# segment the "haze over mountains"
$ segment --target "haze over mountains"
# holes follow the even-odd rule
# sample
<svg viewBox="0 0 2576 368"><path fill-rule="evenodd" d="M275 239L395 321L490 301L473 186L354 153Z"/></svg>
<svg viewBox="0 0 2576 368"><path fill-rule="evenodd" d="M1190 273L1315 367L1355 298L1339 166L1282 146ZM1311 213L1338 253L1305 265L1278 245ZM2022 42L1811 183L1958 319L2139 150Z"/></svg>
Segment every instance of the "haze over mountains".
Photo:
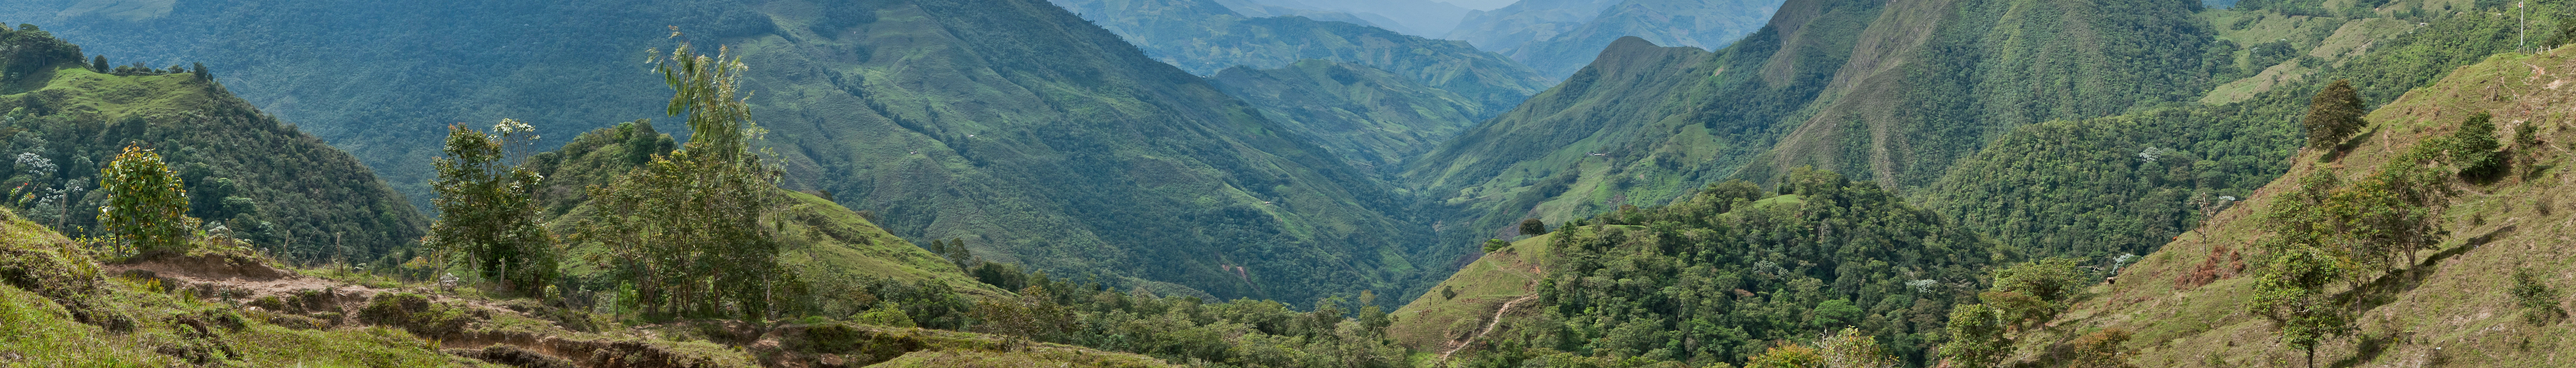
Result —
<svg viewBox="0 0 2576 368"><path fill-rule="evenodd" d="M1368 20L1371 25L1412 35L1434 37L1441 35L1457 27L1458 23L1471 10L1451 3L1432 0L1245 0L1280 7L1338 12L1356 15Z"/></svg>
<svg viewBox="0 0 2576 368"><path fill-rule="evenodd" d="M1494 10L1470 12L1445 38L1469 41L1481 49L1504 54L1524 63L1553 78L1565 78L1589 63L1599 51L1620 37L1638 37L1660 45L1720 49L1757 30L1780 6L1781 0L1525 0Z"/></svg>

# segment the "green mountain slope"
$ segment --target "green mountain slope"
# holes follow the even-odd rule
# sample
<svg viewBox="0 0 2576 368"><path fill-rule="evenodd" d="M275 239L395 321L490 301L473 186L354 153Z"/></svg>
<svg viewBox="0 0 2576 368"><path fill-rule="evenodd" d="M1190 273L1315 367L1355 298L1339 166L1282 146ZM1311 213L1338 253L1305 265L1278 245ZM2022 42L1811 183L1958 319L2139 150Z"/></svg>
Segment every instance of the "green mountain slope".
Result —
<svg viewBox="0 0 2576 368"><path fill-rule="evenodd" d="M2576 348L2576 333L2563 318L2570 272L2564 238L2571 232L2567 176L2559 170L2570 163L2570 130L2550 107L2571 102L2563 72L2576 69L2576 59L2560 48L2538 55L2505 53L2447 73L2447 77L2388 102L2366 116L2371 125L2334 155L2315 150L2302 151L2284 174L2233 208L2119 272L2117 283L2093 286L2073 308L2044 327L2016 333L2014 360L2047 363L2047 350L2061 348L2078 336L2114 329L2133 334L2117 347L2130 351L2128 361L2142 366L2223 367L2268 364L2300 365L2307 354L2282 344L2273 322L2246 308L2256 296L2257 272L2272 255L2253 245L2281 235L2266 230L2266 215L2292 203L2307 177L2332 176L2357 184L2378 172L2409 166L2438 170L2437 190L2447 193L2427 207L2436 243L2429 249L2399 255L2390 269L2352 269L2353 281L2331 283L2325 292L2351 314L2350 333L2327 338L2315 353L2319 366L2545 366L2563 364L2555 352ZM2450 175L2457 167L2450 161L2405 161L2401 157L2454 136L2465 119L2476 113L2490 113L2509 168L2495 178L2470 180ZM2533 285L2556 292L2518 298L2507 291ZM2518 282L2516 273L2533 277Z"/></svg>
<svg viewBox="0 0 2576 368"><path fill-rule="evenodd" d="M1342 157L1371 169L1389 173L1401 168L1403 162L1495 112L1475 100L1444 90L1423 85L1402 76L1369 67L1319 60L1305 60L1280 69L1227 68L1208 79L1222 91L1261 109L1269 119Z"/></svg>
<svg viewBox="0 0 2576 368"><path fill-rule="evenodd" d="M927 1L878 7L876 20L833 32L744 43L748 63L794 72L753 75L748 84L778 86L771 94L808 97L771 103L770 108L804 115L802 119L762 118L778 148L790 172L790 186L834 191L838 200L877 212L898 234L921 234L926 238L964 238L981 256L1058 272L1174 282L1224 297L1252 296L1304 301L1321 294L1385 287L1405 272L1399 246L1415 242L1413 227L1374 210L1394 201L1373 179L1275 125L1194 76L1154 61L1111 34L1048 4L1030 1L1001 4ZM870 52L866 63L848 66L825 56ZM766 52L789 47L810 52Z"/></svg>
<svg viewBox="0 0 2576 368"><path fill-rule="evenodd" d="M581 132L615 122L656 116L663 100L653 79L622 78L641 69L620 66L643 58L642 50L659 45L675 24L700 37L725 38L750 36L776 29L766 18L734 1L628 2L570 4L494 1L377 4L373 6L345 6L331 1L95 1L30 0L0 3L0 19L43 24L119 64L139 61L162 65L182 60L218 66L217 73L246 100L352 153L384 176L389 184L411 196L416 206L427 209L430 166L447 123L520 119L546 132ZM613 8L613 13L565 17L568 12Z"/></svg>
<svg viewBox="0 0 2576 368"><path fill-rule="evenodd" d="M106 194L84 189L98 187L96 174L107 159L131 144L155 149L177 170L189 190L191 216L222 223L263 250L297 262L345 261L367 262L410 245L425 233L426 219L356 159L264 113L197 72L125 66L101 71L86 63L80 48L23 24L16 30L0 30L0 96L6 142L0 148L15 158L4 182L16 190L8 205L29 213L40 222L64 229L92 229Z"/></svg>
<svg viewBox="0 0 2576 368"><path fill-rule="evenodd" d="M2276 175L2299 133L2289 124L2323 83L2348 78L2361 86L2366 101L2384 101L2464 61L2513 47L2514 17L2506 13L2461 11L2473 4L2409 1L2318 14L2295 6L2206 9L2190 2L1890 2L1791 1L1763 32L1701 58L1670 58L1675 64L1627 60L1644 42L1612 46L1595 65L1512 112L1465 132L1407 167L1405 181L1444 212L1444 239L1452 243L1504 234L1519 217L1562 221L1631 204L1654 204L1681 197L1696 185L1734 176L1767 183L1789 168L1814 165L1879 180L1962 222L2047 254L2064 251L2100 256L2145 252L2195 221L2191 199L2238 196ZM2133 113L2093 125L2018 128L2047 121L2091 119ZM2151 147L2176 156L2159 164L2136 158ZM2556 29L2555 21L2542 19L2532 29ZM2008 144L1980 157L1988 143ZM2532 11L2555 15L2553 4ZM2535 31L2534 44L2553 39Z"/></svg>
<svg viewBox="0 0 2576 368"><path fill-rule="evenodd" d="M1124 37L1155 57L1196 74L1207 75L1239 65L1262 69L1280 68L1304 59L1319 59L1368 66L1400 75L1430 86L1471 98L1493 111L1502 111L1547 87L1551 80L1501 55L1481 51L1465 43L1411 36L1378 28L1347 23L1318 21L1294 17L1247 18L1208 0L1061 0L1057 3Z"/></svg>
<svg viewBox="0 0 2576 368"><path fill-rule="evenodd" d="M2285 17L2276 11L2259 9L2213 10L2201 15L2219 26L2221 42L2253 45L2236 54L2238 65L2221 67L2214 75L2243 77L2212 89L2202 101L2232 100L2223 104L2151 108L2113 117L2032 124L2004 133L1975 154L1961 159L1941 178L1917 193L1926 205L1951 216L1959 224L1981 229L1999 240L2039 252L2105 259L2123 254L2145 254L2198 224L2208 211L2228 207L2222 197L2245 198L2289 168L2291 155L2304 141L2299 122L2317 91L2334 81L2348 80L2366 104L2386 103L2409 90L2426 86L2449 71L2518 46L2514 18L2477 12L2433 13L2397 11L2426 5L2402 1L2360 18ZM2268 47L2309 50L2298 58L2257 51ZM2532 29L2556 29L2556 17L2537 17ZM2562 14L2570 7L2534 6L2535 14ZM2560 37L2534 34L2535 46L2564 42Z"/></svg>
<svg viewBox="0 0 2576 368"><path fill-rule="evenodd" d="M1509 234L1511 224L1527 217L1558 223L1631 204L1650 205L1670 201L1705 183L1725 178L1770 146L1786 129L1781 122L1804 111L1833 80L1833 70L1817 66L1844 64L1851 54L1847 42L1880 15L1878 2L1799 1L1772 20L1774 24L1729 48L1714 52L1685 47L1659 47L1638 38L1625 38L1605 49L1598 60L1560 85L1496 118L1472 128L1408 164L1402 178L1443 221L1443 239L1452 244Z"/></svg>
<svg viewBox="0 0 2576 368"><path fill-rule="evenodd" d="M2224 44L2211 42L2216 32L2193 13L2202 9L2196 1L2049 1L1921 2L1899 1L1853 43L1856 55L1838 71L1828 99L1819 100L1812 115L1804 116L1773 152L1742 175L1760 181L1788 168L1805 165L1859 173L1901 188L1920 187L1938 177L1950 163L2012 127L2049 120L2115 115L2135 107L2188 100L2215 83L2208 75L2210 53L2232 51Z"/></svg>
<svg viewBox="0 0 2576 368"><path fill-rule="evenodd" d="M129 20L77 14L57 18L65 27L95 34L269 35L135 41L97 36L116 55L202 55L209 61L240 60L228 78L262 81L267 104L353 150L399 182L424 184L444 124L519 118L556 137L661 114L666 89L628 65L650 47L668 47L671 24L700 45L728 45L752 67L745 81L769 146L786 169L785 187L828 192L842 205L876 213L890 232L916 241L963 238L977 255L1059 274L1145 284L1182 295L1195 288L1217 296L1310 300L1319 295L1393 289L1399 275L1411 275L1403 247L1424 243L1418 226L1382 214L1400 202L1371 175L1286 131L1191 74L1158 62L1109 33L1045 2L718 0L694 2L388 4L380 7L334 7L328 1L274 0L224 3L179 3L173 15ZM56 18L72 1L0 4L0 17ZM246 51L273 44L277 52Z"/></svg>

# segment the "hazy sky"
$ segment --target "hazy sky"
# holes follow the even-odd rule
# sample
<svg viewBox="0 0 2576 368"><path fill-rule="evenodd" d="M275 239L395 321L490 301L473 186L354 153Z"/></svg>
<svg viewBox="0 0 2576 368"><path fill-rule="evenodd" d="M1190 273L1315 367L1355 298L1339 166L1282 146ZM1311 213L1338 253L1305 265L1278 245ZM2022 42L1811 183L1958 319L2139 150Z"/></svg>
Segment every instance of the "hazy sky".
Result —
<svg viewBox="0 0 2576 368"><path fill-rule="evenodd" d="M1449 3L1465 8L1477 10L1492 10L1510 5L1519 0L1437 0Z"/></svg>

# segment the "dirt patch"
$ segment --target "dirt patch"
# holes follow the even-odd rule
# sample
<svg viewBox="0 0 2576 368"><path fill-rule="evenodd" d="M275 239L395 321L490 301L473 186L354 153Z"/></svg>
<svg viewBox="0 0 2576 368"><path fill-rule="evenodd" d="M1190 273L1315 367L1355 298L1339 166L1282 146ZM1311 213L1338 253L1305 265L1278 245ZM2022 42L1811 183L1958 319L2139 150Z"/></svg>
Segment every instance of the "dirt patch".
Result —
<svg viewBox="0 0 2576 368"><path fill-rule="evenodd" d="M111 272L140 269L158 273L187 275L197 278L258 281L267 281L292 277L296 274L272 266L263 259L254 256L230 253L212 253L193 255L162 253L137 255L130 261L107 266Z"/></svg>
<svg viewBox="0 0 2576 368"><path fill-rule="evenodd" d="M502 345L492 345L479 350L459 349L450 349L443 351L449 354L477 359L493 363L525 368L574 368L578 367L570 360L512 346Z"/></svg>

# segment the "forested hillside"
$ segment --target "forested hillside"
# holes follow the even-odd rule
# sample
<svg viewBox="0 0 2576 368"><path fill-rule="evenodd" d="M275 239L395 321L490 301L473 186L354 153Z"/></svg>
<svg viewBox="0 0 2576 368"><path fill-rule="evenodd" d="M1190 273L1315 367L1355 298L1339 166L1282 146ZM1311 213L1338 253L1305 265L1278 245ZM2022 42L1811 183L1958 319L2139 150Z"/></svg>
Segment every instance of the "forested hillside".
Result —
<svg viewBox="0 0 2576 368"><path fill-rule="evenodd" d="M116 65L31 24L0 30L0 114L0 148L13 158L4 183L11 188L4 205L25 214L28 219L73 236L95 236L101 207L114 205L102 190L99 175L107 160L129 146L145 147L165 156L187 191L188 215L253 242L280 259L304 263L376 261L415 245L428 221L357 159L236 98L205 65Z"/></svg>
<svg viewBox="0 0 2576 368"><path fill-rule="evenodd" d="M2000 239L2046 253L2106 259L2124 254L2144 254L2189 229L2211 213L2231 206L2229 197L2244 199L2289 168L2291 152L2307 142L2302 128L2316 94L2339 81L2347 83L2363 106L2386 104L2407 91L2426 86L2451 70L2521 46L2530 51L2564 42L2561 32L2531 32L2528 39L2517 37L2518 25L2512 17L2470 12L2438 13L2446 5L2402 2L2383 7L2381 13L2346 12L2353 18L2299 17L2300 8L2270 9L2254 4L2202 13L2218 22L2222 42L2247 44L2236 65L2212 68L2213 78L2243 77L2215 87L2201 100L2212 104L2148 108L2113 117L2032 124L2003 134L1977 153L1964 158L1916 196L1965 226L1981 228ZM2559 16L2533 16L2531 30L2560 29ZM2549 3L2533 7L2534 14L2569 14L2562 4ZM2270 49L2310 49L2302 55L2277 54ZM2302 38L2261 40L2291 34Z"/></svg>
<svg viewBox="0 0 2576 368"><path fill-rule="evenodd" d="M1462 133L1409 164L1402 179L1420 195L1426 209L1442 216L1443 238L1453 243L1510 234L1509 225L1526 217L1559 223L1629 204L1650 205L1670 201L1703 184L1727 178L1752 157L1769 149L1773 138L1784 133L1779 120L1800 113L1832 81L1833 71L1818 66L1844 64L1850 49L1834 47L1852 37L1880 13L1878 3L1865 1L1842 2L1794 2L1771 26L1728 49L1712 52L1686 47L1661 47L1633 37L1612 44L1593 65L1525 104Z"/></svg>
<svg viewBox="0 0 2576 368"><path fill-rule="evenodd" d="M1428 242L1421 226L1383 214L1404 202L1366 169L1358 168L1182 70L1160 63L1108 32L1044 2L710 1L683 4L494 2L343 7L320 1L183 2L168 12L68 11L76 2L37 1L0 4L0 17L55 19L77 35L186 34L174 40L81 36L114 58L202 57L214 65L240 65L225 77L261 91L250 98L357 153L427 204L430 160L448 123L518 119L540 131L537 149L554 148L579 132L659 115L658 87L629 64L648 49L669 47L673 24L682 39L729 47L751 65L746 84L754 111L789 188L820 193L846 207L876 213L885 229L916 242L960 238L976 255L1064 275L1090 275L1172 293L1310 301L1316 296L1396 289L1402 279L1420 277L1407 252Z"/></svg>
<svg viewBox="0 0 2576 368"><path fill-rule="evenodd" d="M1545 260L1527 270L1536 276L1523 284L1509 278L1453 278L1395 312L1397 340L1415 348L1462 348L1474 354L1448 357L1474 367L1560 366L1563 356L1635 357L1704 366L1717 363L1742 364L1778 347L1772 341L1806 341L1857 325L1856 333L1875 340L1884 352L1911 366L1930 366L1929 348L1943 340L1941 318L1986 282L1978 276L2011 253L1963 228L1947 225L1934 213L1914 207L1873 183L1850 181L1837 173L1801 170L1773 192L1739 180L1712 185L1689 200L1662 207L1632 208L1567 225L1537 240L1496 250L1486 261L1504 257ZM1522 312L1494 312L1507 302Z"/></svg>
<svg viewBox="0 0 2576 368"><path fill-rule="evenodd" d="M1968 282L1934 305L1952 313L1915 319L1933 326L1861 322L1851 332L1807 331L1800 349L1831 355L1856 351L1846 334L1877 335L1863 351L1881 351L1908 365L1995 366L2231 366L2300 363L2306 346L2320 346L2320 367L2442 361L2433 341L2485 341L2409 333L2428 321L2405 314L2508 302L2544 316L2555 308L2546 270L2455 282L2517 291L2392 313L2367 311L2440 275L2425 271L2448 256L2516 231L2510 217L2547 216L2546 196L2509 197L2515 205L2480 205L2473 216L2442 209L2511 189L2487 182L2547 181L2549 156L2522 147L2547 147L2546 117L2473 119L2458 106L2513 106L2528 117L2556 100L2521 100L2514 88L2547 91L2549 62L2494 61L2459 73L2509 74L2447 83L2436 101L2378 107L2489 55L2553 48L2564 40L2564 6L2549 1L2529 6L2528 34L2510 4L2398 1L2371 8L2309 2L2259 2L2218 10L2180 3L2098 13L2069 10L2112 4L1995 2L1937 9L1900 1L1879 9L1792 0L1767 30L1715 54L1658 48L1626 39L1569 82L1417 159L1406 175L1434 208L1482 210L1472 228L1445 230L1450 241L1534 235L1525 217L1574 228L1618 220L1670 198L1673 208L1701 205L1700 197L1745 190L1693 186L1736 177L1790 189L1807 165L1852 168L1921 205L1929 227L1973 230L2000 245L1992 261L1966 272ZM1610 309L1588 304L1580 312L1533 309L1553 297L1540 291L1586 274L1566 273L1566 231L1499 246L1400 312L1394 335L1419 349L1460 349L1453 358L1479 363L1559 365L1577 357L1682 359L1717 338L1688 338L1704 328L1678 319L1635 331L1673 331L1667 335L1621 335L1613 326L1574 324L1560 331L1512 333L1515 321L1571 322ZM2419 163L2461 175L2427 190L2420 170L2361 169L2361 157ZM2310 212L2256 212L2247 198L2290 195L2294 184ZM2119 15L2127 25L2023 19L2030 11ZM1805 99L1782 102L1752 87L1799 80L1810 77ZM1755 51L1840 58L1841 69L1820 71ZM2087 57L2030 57L2104 42L2135 44ZM2368 128L2336 128L2336 113L2377 108ZM2294 313L2329 301L2354 310L2340 320ZM1818 53L1820 31L1849 36L1848 53ZM1726 359L1741 364L1769 362L1787 349L1752 349ZM2393 110L2424 122L2397 134L2381 120ZM2333 180L2295 178L2310 165L2346 173ZM2344 258L2293 262L2300 246ZM1814 234L1875 231L1872 226L1813 226ZM2117 274L2114 294L2079 289ZM1580 341L1513 342L1528 336L1578 336ZM2193 254L2178 256L2158 249L2176 238ZM2285 226L2303 226L2313 238L2281 238ZM1796 22L1837 16L1876 19L1872 22ZM2555 331L2512 335L2538 345ZM1638 336L1675 338L1657 351ZM2151 48L2167 57L2117 57ZM2389 349L2412 344L2419 353L2404 357ZM2355 268L2288 268L2282 262ZM1814 305L1799 318L1833 315ZM1610 304L1667 305L1627 298ZM2408 140L2431 138L2424 146L2407 151ZM2314 324L2347 321L2349 330ZM1934 26L1923 14L1948 14ZM1887 334L1897 325L1916 335Z"/></svg>
<svg viewBox="0 0 2576 368"><path fill-rule="evenodd" d="M1451 243L1491 236L1522 217L1558 222L1628 204L1654 204L1680 197L1697 184L1732 177L1768 182L1787 168L1810 165L1872 178L2012 244L2028 243L2044 253L2073 252L2100 257L2142 252L2193 224L2201 205L2244 193L2277 173L2299 135L2292 121L2307 105L2307 96L2333 80L2352 80L2368 102L2426 83L2446 68L2517 45L2515 17L2507 13L2459 11L2479 4L2403 1L2380 7L2314 10L2308 5L2248 4L2230 9L2206 9L2194 3L1978 3L1792 1L1764 31L1706 58L1663 65L1619 59L1620 46L1569 82L1415 160L1405 179L1433 206L1460 211L1444 220ZM1668 70L1645 85L1602 78L1641 63ZM2557 29L2555 16L2533 16L2531 29ZM2034 13L2108 18L2070 23ZM2531 45L2551 44L2555 33L2532 32ZM2536 14L2558 14L2554 3L2529 9Z"/></svg>

